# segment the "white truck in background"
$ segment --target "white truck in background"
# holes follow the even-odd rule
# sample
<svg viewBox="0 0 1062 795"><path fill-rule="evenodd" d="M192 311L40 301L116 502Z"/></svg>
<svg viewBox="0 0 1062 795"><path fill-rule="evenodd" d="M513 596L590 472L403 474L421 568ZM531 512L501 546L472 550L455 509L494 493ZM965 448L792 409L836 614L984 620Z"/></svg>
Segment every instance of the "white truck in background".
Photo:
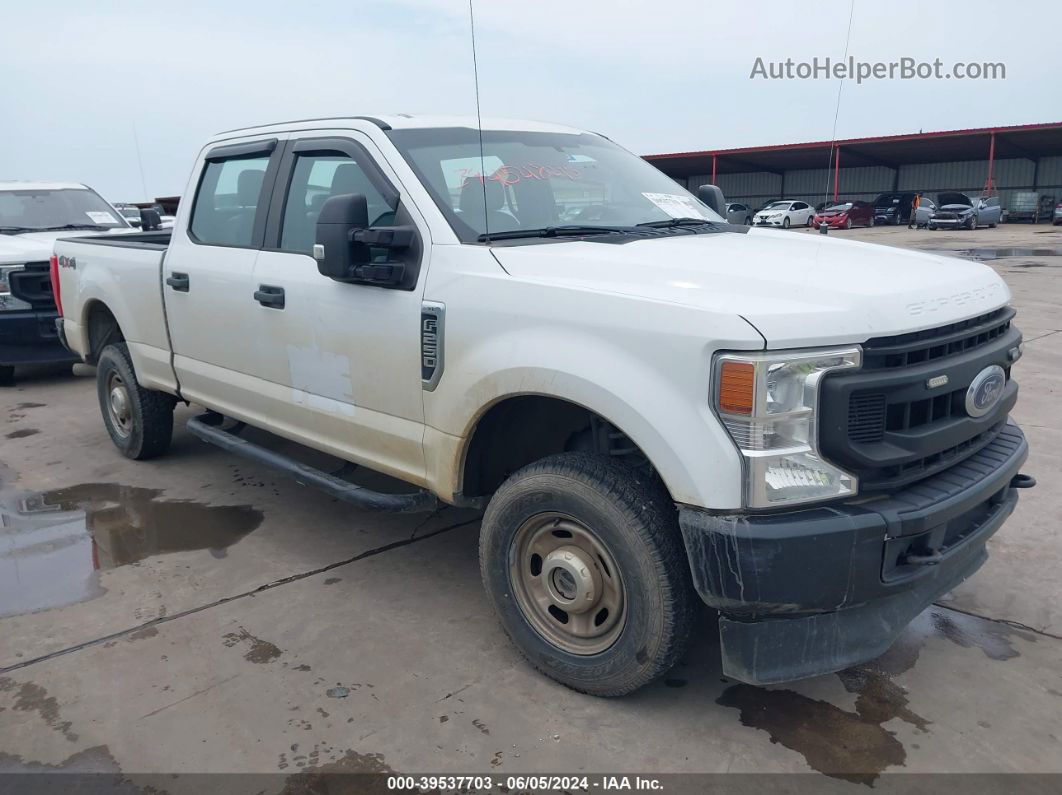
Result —
<svg viewBox="0 0 1062 795"><path fill-rule="evenodd" d="M119 234L133 231L131 226L117 210L92 189L81 183L45 181L3 180L0 184L0 383L11 382L16 366L73 362L76 358L60 344L55 325L56 313L49 280L48 263L56 238L69 235L75 230L97 234Z"/></svg>
<svg viewBox="0 0 1062 795"><path fill-rule="evenodd" d="M51 268L63 309L60 330L71 350L95 366L105 428L121 452L138 460L166 452L177 400L207 408L187 426L202 439L282 470L364 509L426 511L439 504L486 506L479 545L483 582L504 628L533 665L567 686L598 695L626 694L661 675L679 658L693 629L697 597L718 611L723 672L744 682L771 683L836 671L882 654L913 617L984 563L986 541L1005 521L1032 478L1019 472L1028 452L1021 430L1008 418L1018 392L1010 371L1022 351L1006 285L983 264L924 253L725 223L720 191L708 185L693 196L642 160L598 134L541 123L395 116L298 121L221 133L203 146L172 229L115 239L68 239L57 242ZM411 483L409 494L374 493L239 436L249 425Z"/></svg>

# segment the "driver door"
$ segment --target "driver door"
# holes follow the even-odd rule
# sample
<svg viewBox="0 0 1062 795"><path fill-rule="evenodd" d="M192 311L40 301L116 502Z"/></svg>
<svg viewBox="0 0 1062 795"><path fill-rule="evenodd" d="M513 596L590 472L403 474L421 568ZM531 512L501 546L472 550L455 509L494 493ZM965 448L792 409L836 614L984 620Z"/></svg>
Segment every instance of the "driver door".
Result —
<svg viewBox="0 0 1062 795"><path fill-rule="evenodd" d="M318 214L328 197L355 193L366 195L370 226L394 225L398 209L402 223L410 223L394 177L369 139L348 129L335 137L293 139L283 155L270 208L265 247L255 262L252 282L262 297L248 332L256 338L259 357L255 368L264 380L263 397L275 425L325 451L415 483L424 482L423 413L419 330L423 278L411 290L336 281L321 274L312 255ZM421 272L431 246L421 246ZM419 236L426 241L426 226L416 221Z"/></svg>

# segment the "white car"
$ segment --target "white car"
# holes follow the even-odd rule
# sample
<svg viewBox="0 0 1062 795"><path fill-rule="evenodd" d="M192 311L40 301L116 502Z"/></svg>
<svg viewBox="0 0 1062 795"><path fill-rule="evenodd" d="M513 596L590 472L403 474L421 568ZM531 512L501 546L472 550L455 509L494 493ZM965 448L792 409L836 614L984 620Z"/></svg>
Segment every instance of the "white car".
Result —
<svg viewBox="0 0 1062 795"><path fill-rule="evenodd" d="M697 596L718 611L724 676L762 685L836 671L881 655L913 617L983 564L986 543L1016 505L1028 444L1008 416L1018 396L1010 372L1022 349L1006 283L983 263L814 235L785 235L723 222L723 195L712 185L693 196L648 163L600 135L557 125L471 118L390 116L322 119L229 131L207 142L199 154L172 231L57 241L53 261L68 346L97 368L97 397L105 427L121 455L140 460L167 452L178 400L206 407L186 428L198 438L282 471L358 508L423 512L444 504L485 507L479 538L480 573L501 625L533 665L565 685L599 695L623 695L655 679L680 659L698 620ZM407 482L407 493L371 491L239 433L248 425Z"/></svg>
<svg viewBox="0 0 1062 795"><path fill-rule="evenodd" d="M793 226L811 226L815 211L808 203L802 201L780 200L765 207L756 213L753 223L759 226L772 226L786 228Z"/></svg>

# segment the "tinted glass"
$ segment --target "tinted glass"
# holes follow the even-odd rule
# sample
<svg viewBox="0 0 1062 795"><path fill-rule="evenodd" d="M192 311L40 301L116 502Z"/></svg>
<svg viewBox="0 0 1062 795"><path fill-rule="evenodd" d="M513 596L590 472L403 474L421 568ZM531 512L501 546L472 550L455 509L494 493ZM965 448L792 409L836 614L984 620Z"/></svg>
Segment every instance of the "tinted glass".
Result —
<svg viewBox="0 0 1062 795"><path fill-rule="evenodd" d="M57 189L0 190L0 230L40 230L68 228L105 229L130 227L125 220L95 192L85 188L77 189Z"/></svg>
<svg viewBox="0 0 1062 795"><path fill-rule="evenodd" d="M252 245L254 222L262 190L265 172L269 161L269 155L207 162L193 209L190 231L198 242L207 244L248 247Z"/></svg>
<svg viewBox="0 0 1062 795"><path fill-rule="evenodd" d="M392 209L370 180L361 165L349 156L341 154L318 154L298 157L285 203L280 244L282 250L310 254L314 243L317 218L325 201L332 196L356 193L366 196L370 226L389 225L393 224Z"/></svg>
<svg viewBox="0 0 1062 795"><path fill-rule="evenodd" d="M484 130L482 158L477 130L469 128L391 130L388 135L421 179L461 240L471 243L484 233L572 224L584 226L626 226L681 217L722 220L714 211L649 163L598 135Z"/></svg>

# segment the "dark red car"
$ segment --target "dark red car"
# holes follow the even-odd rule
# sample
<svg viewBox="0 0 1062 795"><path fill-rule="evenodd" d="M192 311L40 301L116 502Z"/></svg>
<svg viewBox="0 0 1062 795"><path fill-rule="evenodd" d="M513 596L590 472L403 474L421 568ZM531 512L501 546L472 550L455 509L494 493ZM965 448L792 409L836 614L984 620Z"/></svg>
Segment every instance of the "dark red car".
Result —
<svg viewBox="0 0 1062 795"><path fill-rule="evenodd" d="M813 224L816 229L824 223L831 228L838 228L849 229L855 226L874 227L874 206L866 201L853 201L829 206L814 215Z"/></svg>

